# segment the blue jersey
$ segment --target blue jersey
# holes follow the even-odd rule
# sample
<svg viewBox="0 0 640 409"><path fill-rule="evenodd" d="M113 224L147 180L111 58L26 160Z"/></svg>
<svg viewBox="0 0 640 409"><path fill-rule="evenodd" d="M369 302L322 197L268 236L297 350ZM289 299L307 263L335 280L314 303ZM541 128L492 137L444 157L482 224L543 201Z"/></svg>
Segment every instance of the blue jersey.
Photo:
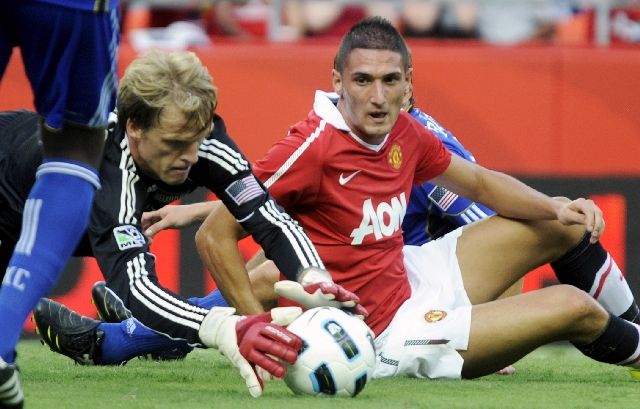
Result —
<svg viewBox="0 0 640 409"><path fill-rule="evenodd" d="M496 213L483 205L457 195L444 188L427 182L419 186L413 186L406 214L402 225L405 244L420 245L440 237L449 232L459 227L476 221ZM453 153L472 162L476 162L473 156L453 135L430 116L419 109L414 107L408 112L434 134L439 137L447 148Z"/></svg>

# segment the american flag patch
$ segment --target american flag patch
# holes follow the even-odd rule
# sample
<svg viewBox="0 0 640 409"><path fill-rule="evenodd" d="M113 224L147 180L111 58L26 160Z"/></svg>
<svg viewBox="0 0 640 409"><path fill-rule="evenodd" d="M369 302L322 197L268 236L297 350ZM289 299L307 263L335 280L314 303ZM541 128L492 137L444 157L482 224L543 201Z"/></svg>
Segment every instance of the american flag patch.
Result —
<svg viewBox="0 0 640 409"><path fill-rule="evenodd" d="M448 210L458 197L458 195L442 187L436 186L428 195L429 199L435 203L439 207L444 211Z"/></svg>
<svg viewBox="0 0 640 409"><path fill-rule="evenodd" d="M263 194L263 189L252 174L242 179L235 181L225 189L226 192L235 203L239 206Z"/></svg>

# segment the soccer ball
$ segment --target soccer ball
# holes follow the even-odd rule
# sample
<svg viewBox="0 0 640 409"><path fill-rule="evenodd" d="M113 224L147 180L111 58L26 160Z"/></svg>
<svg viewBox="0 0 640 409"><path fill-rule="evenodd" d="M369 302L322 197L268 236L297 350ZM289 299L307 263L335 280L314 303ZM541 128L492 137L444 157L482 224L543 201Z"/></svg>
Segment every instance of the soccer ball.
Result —
<svg viewBox="0 0 640 409"><path fill-rule="evenodd" d="M288 365L284 381L294 393L327 396L355 396L362 391L372 376L376 360L373 331L361 320L339 309L331 307L318 307L306 311L286 328L303 339L304 345L294 365Z"/></svg>

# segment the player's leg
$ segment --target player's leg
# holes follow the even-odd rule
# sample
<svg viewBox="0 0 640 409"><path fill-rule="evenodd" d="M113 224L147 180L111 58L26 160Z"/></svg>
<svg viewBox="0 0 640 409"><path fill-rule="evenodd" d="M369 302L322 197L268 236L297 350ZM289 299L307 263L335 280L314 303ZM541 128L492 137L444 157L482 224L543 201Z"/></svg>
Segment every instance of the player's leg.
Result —
<svg viewBox="0 0 640 409"><path fill-rule="evenodd" d="M33 316L36 327L44 342L54 351L69 357L78 363L84 365L115 365L124 363L134 357L152 355L166 351L181 350L188 347L184 341L174 340L153 331L134 318L129 318L119 323L106 323L81 315L61 304L43 297L37 304Z"/></svg>
<svg viewBox="0 0 640 409"><path fill-rule="evenodd" d="M0 16L0 80L1 80L7 67L9 61L12 54L12 50L15 45L17 40L16 31L15 11L17 4L12 2L3 5L3 11Z"/></svg>
<svg viewBox="0 0 640 409"><path fill-rule="evenodd" d="M551 261L559 280L564 283L573 285L589 293L611 313L628 320L637 319L638 308L627 283L618 267L600 243L591 244L583 226L565 226L553 221L531 222L521 222L498 217L492 217L465 228L458 241L457 254L466 289L473 304L486 302L494 299L512 284L518 278L537 267Z"/></svg>
<svg viewBox="0 0 640 409"><path fill-rule="evenodd" d="M14 349L20 335L24 321L39 299L50 291L87 226L90 209L95 190L100 184L97 170L104 137L102 127L106 124L108 111L112 108L115 91L115 57L118 34L117 26L109 14L87 12L82 17L70 9L37 2L21 2L19 7L21 24L20 41L25 68L33 88L37 108L46 121L43 134L46 162L39 168L36 180L25 206L21 235L6 273L0 293L0 321L4 324L0 340L0 354L5 361L12 362L14 358ZM81 99L68 104L73 99Z"/></svg>
<svg viewBox="0 0 640 409"><path fill-rule="evenodd" d="M539 222L527 223L495 216L465 227L457 242L456 254L466 290L472 304L479 304L494 300L528 272L541 265L560 256L574 244L582 235L580 226L567 228L576 232L572 234L562 235L552 233L554 226L553 222ZM546 232L546 237L540 237Z"/></svg>
<svg viewBox="0 0 640 409"><path fill-rule="evenodd" d="M125 361L134 356L150 356L162 359L170 356L173 360L178 356L184 356L193 349L185 342L178 342L152 331L137 320L129 322L123 322L133 316L126 303L112 290L102 282L95 284L92 293L92 299L102 317L122 317L122 319L112 320L108 323L100 324L96 329L105 333L101 340L99 364L111 364ZM277 305L277 299L272 285L279 279L279 272L276 266L270 260L266 260L248 273L256 295L267 311ZM229 305L218 289L203 297L192 297L187 300L200 308L224 307ZM112 283L115 287L125 285L124 280L117 280L118 284ZM128 292L122 293L124 299L129 299ZM118 311L127 311L124 314Z"/></svg>
<svg viewBox="0 0 640 409"><path fill-rule="evenodd" d="M468 348L460 353L464 360L462 374L463 378L472 378L492 373L506 365L518 360L539 346L556 341L569 340L588 357L602 362L625 365L638 365L640 334L640 326L607 313L603 308L584 292L566 284L547 288L500 300L473 306L471 317L471 327Z"/></svg>
<svg viewBox="0 0 640 409"><path fill-rule="evenodd" d="M551 262L551 266L560 282L573 285L588 293L600 303L609 312L624 319L640 324L640 311L629 286L621 270L611 256L600 243L590 244L589 235L585 234L575 246L560 257Z"/></svg>
<svg viewBox="0 0 640 409"><path fill-rule="evenodd" d="M171 338L154 331L133 316L130 308L141 316L143 321L153 321L157 319L156 314L135 301L131 304L132 296L128 278L121 275L114 275L110 285L118 289L119 295L102 282L95 284L92 293L92 299L102 317L109 318L113 322L101 322L78 314L62 305L51 300L44 299L39 302L34 312L34 320L43 339L53 351L61 353L83 364L107 365L120 364L136 356L150 356L155 359L177 359L183 357L193 349L186 341ZM267 308L276 304L276 299L273 284L277 281L279 273L272 261L267 261L249 273L257 294ZM194 297L187 300L196 306L207 309L228 305L218 290L204 297ZM179 299L180 297L165 290L168 297ZM161 288L153 276L151 281Z"/></svg>

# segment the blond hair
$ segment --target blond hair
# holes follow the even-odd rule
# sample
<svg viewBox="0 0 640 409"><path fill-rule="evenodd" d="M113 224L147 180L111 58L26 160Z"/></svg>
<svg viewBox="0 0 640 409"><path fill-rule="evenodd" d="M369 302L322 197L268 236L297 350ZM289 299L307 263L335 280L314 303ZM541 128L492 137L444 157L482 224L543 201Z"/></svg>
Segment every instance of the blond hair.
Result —
<svg viewBox="0 0 640 409"><path fill-rule="evenodd" d="M217 90L207 69L193 52L179 51L168 52L152 49L136 59L128 66L120 83L117 106L119 124L125 125L130 118L136 126L144 130L158 126L162 109L173 103L187 118L184 131L198 132L211 125L217 102Z"/></svg>

